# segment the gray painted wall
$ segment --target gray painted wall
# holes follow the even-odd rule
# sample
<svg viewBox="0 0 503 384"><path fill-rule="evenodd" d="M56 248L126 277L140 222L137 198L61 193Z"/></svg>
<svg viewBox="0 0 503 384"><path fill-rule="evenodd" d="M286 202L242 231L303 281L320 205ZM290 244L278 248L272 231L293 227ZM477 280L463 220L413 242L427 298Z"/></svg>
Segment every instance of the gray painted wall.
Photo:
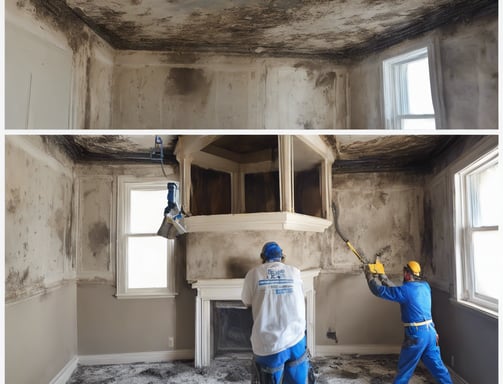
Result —
<svg viewBox="0 0 503 384"><path fill-rule="evenodd" d="M78 200L78 212L76 219L78 223L77 264L78 287L77 292L78 318L78 353L82 355L133 353L187 349L194 349L194 293L187 284L185 277L185 245L183 241L177 242L175 249L175 279L177 297L168 299L115 299L116 250L117 178L121 176L150 177L164 178L161 167L157 165L119 165L111 166L104 163L75 165L75 181ZM178 177L172 168L164 166L166 172L174 181ZM168 344L170 336L175 340L172 348ZM159 212L159 225L162 219L162 212Z"/></svg>
<svg viewBox="0 0 503 384"><path fill-rule="evenodd" d="M456 300L456 284L454 236L455 230L453 217L454 197L454 174L475 160L484 153L498 144L497 135L482 139L474 137L465 139L456 148L449 151L438 161L434 171L427 182L425 206L429 207L426 212L431 213L431 218L426 225L431 230L431 258L425 266L433 288L433 315L440 335L442 354L445 362L452 365L453 369L469 383L498 383L498 318L461 304Z"/></svg>
<svg viewBox="0 0 503 384"><path fill-rule="evenodd" d="M34 296L18 302L7 304L5 308L5 383L28 384L38 383L42 384L49 383L77 354L77 316L76 287L73 281L56 288L48 290L44 294Z"/></svg>

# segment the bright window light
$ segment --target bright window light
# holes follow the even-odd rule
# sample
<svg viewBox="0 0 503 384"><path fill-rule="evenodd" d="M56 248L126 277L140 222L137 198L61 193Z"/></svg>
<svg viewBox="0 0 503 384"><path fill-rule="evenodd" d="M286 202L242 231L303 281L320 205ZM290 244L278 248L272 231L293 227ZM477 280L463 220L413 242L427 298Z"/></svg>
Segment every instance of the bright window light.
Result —
<svg viewBox="0 0 503 384"><path fill-rule="evenodd" d="M128 286L130 289L139 288L165 288L167 285L167 254L168 252L166 239L158 236L156 237L134 237L128 239Z"/></svg>
<svg viewBox="0 0 503 384"><path fill-rule="evenodd" d="M430 87L430 80L428 62L428 58L424 56L424 58L403 64L406 75L406 83L408 106L407 112L411 114L428 114L433 115L434 113Z"/></svg>
<svg viewBox="0 0 503 384"><path fill-rule="evenodd" d="M159 227L161 214L166 205L167 197L167 191L165 186L162 190L147 191L143 190L131 190L130 207L130 214L129 227L131 233L156 233Z"/></svg>
<svg viewBox="0 0 503 384"><path fill-rule="evenodd" d="M457 275L458 286L457 295L459 301L472 304L483 310L488 310L498 314L498 300L500 293L499 275L503 265L500 251L502 244L498 222L501 209L501 197L497 192L501 190L499 186L498 161L497 148L460 171L456 175L456 215L458 219L460 236L456 240L459 249Z"/></svg>
<svg viewBox="0 0 503 384"><path fill-rule="evenodd" d="M432 94L432 84L430 74L430 53L428 47L424 47L383 61L383 90L385 125L386 129L419 130L433 130L437 128L437 121Z"/></svg>
<svg viewBox="0 0 503 384"><path fill-rule="evenodd" d="M164 211L167 205L167 183L166 179L144 180L126 176L118 178L118 213L117 220L118 224L117 269L117 297L129 298L172 297L176 294L174 290L174 240L156 235L164 217Z"/></svg>

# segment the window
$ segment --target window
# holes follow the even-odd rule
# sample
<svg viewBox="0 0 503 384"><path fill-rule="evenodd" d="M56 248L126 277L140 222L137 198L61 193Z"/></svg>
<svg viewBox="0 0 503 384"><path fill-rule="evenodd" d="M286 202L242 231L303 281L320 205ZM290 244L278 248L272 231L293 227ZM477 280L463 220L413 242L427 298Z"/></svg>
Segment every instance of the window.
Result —
<svg viewBox="0 0 503 384"><path fill-rule="evenodd" d="M460 171L456 175L456 184L458 231L459 235L457 242L460 250L457 258L457 297L459 301L471 304L494 313L498 313L498 305L500 273L502 265L500 237L498 223L501 208L500 203L501 198L500 193L497 150L495 149Z"/></svg>
<svg viewBox="0 0 503 384"><path fill-rule="evenodd" d="M385 125L386 129L421 130L429 130L440 128L440 117L434 113L439 106L439 102L435 72L432 71L433 51L433 43L429 45L383 61L383 90Z"/></svg>
<svg viewBox="0 0 503 384"><path fill-rule="evenodd" d="M174 240L169 240L156 234L162 222L164 209L167 204L167 182L163 179L157 179L148 181L119 176L118 187L118 203L117 290L117 297L135 298L142 297L174 297L174 273L173 258Z"/></svg>

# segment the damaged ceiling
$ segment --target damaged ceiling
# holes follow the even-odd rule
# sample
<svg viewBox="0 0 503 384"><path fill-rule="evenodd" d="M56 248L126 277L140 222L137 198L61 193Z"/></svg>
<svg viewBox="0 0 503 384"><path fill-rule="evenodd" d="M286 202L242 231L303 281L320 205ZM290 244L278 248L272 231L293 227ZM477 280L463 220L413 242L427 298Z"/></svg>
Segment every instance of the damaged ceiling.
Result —
<svg viewBox="0 0 503 384"><path fill-rule="evenodd" d="M351 58L375 52L443 25L458 22L469 22L473 17L483 14L497 14L498 0L211 0L193 0L189 1L171 0L31 0L35 5L49 8L52 14L66 15L69 10L83 21L116 49L182 52L206 52L226 54L263 54L269 56L316 56L336 58Z"/></svg>
<svg viewBox="0 0 503 384"><path fill-rule="evenodd" d="M337 173L414 170L425 171L430 170L436 157L448 147L464 136L444 135L325 135L321 137L333 150L335 161L332 170ZM58 145L76 162L104 161L125 163L132 162L159 162L161 145L156 144L156 135L56 135L43 137L47 140ZM260 149L264 146L270 146L274 135L242 135L236 136L226 135L221 137L224 147L231 145L235 148L240 148L244 151L250 151L250 143ZM161 135L163 157L165 164L177 164L174 152L179 136L173 135Z"/></svg>

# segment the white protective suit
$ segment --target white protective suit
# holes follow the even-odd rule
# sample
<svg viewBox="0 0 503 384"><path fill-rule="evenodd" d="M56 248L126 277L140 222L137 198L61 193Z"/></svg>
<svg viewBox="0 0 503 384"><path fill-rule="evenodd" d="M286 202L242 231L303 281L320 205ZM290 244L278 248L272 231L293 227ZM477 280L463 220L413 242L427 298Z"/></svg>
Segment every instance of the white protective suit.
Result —
<svg viewBox="0 0 503 384"><path fill-rule="evenodd" d="M305 336L306 325L305 314L305 302L303 290L303 285L299 269L277 261L265 263L249 271L245 278L242 294L242 300L245 305L252 306L253 324L251 342L254 355L265 356L277 353L295 345Z"/></svg>

